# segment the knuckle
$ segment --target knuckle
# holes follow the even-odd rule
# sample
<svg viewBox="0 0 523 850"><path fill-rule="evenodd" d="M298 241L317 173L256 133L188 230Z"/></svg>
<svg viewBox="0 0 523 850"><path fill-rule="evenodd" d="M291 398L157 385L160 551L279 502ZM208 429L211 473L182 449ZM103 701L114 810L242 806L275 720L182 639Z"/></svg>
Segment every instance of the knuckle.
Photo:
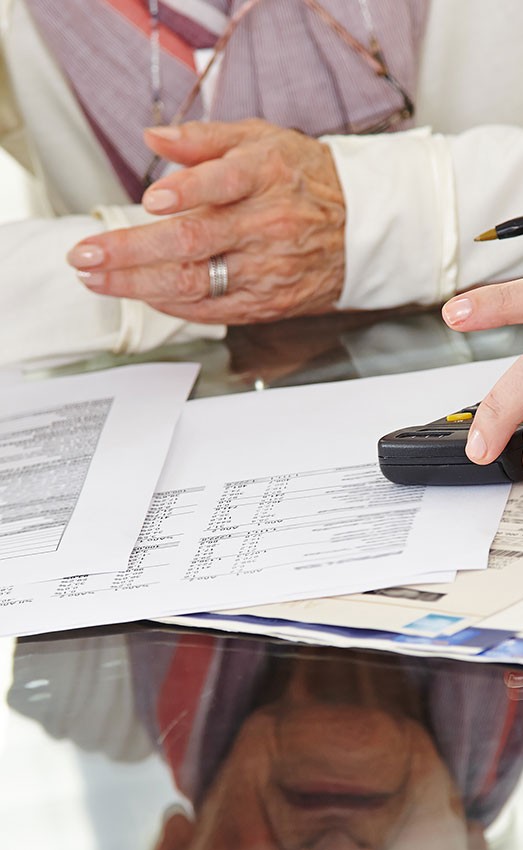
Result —
<svg viewBox="0 0 523 850"><path fill-rule="evenodd" d="M290 243L298 242L301 234L301 224L292 215L290 210L283 208L274 217L270 228L271 234L278 239Z"/></svg>
<svg viewBox="0 0 523 850"><path fill-rule="evenodd" d="M249 170L239 164L231 162L225 171L223 181L223 187L226 199L239 199L246 193L249 182Z"/></svg>
<svg viewBox="0 0 523 850"><path fill-rule="evenodd" d="M177 246L181 255L188 257L193 257L197 256L200 248L204 241L205 236L203 223L200 219L185 217L181 217L176 220L177 234Z"/></svg>
<svg viewBox="0 0 523 850"><path fill-rule="evenodd" d="M500 420L503 415L503 403L496 390L497 389L493 389L486 396L481 404L481 410L482 414L492 420Z"/></svg>
<svg viewBox="0 0 523 850"><path fill-rule="evenodd" d="M292 242L298 239L301 232L303 220L290 198L279 198L269 203L263 202L263 208L254 220L255 227L254 232L259 238L272 240L276 242Z"/></svg>
<svg viewBox="0 0 523 850"><path fill-rule="evenodd" d="M326 224L336 231L339 231L345 227L346 221L346 211L344 203L328 203L324 205L323 210Z"/></svg>
<svg viewBox="0 0 523 850"><path fill-rule="evenodd" d="M192 168L187 168L179 175L175 175L179 178L176 181L172 180L170 185L176 190L179 196L182 206L186 204L192 204L195 197L198 196L200 188L200 181Z"/></svg>
<svg viewBox="0 0 523 850"><path fill-rule="evenodd" d="M271 146L267 149L265 162L269 174L273 181L289 183L295 170L288 166L285 160L284 154L281 148L277 146Z"/></svg>
<svg viewBox="0 0 523 850"><path fill-rule="evenodd" d="M197 268L194 264L182 264L177 274L171 276L170 283L174 294L182 301L196 301L201 299L205 293L202 284L202 278Z"/></svg>
<svg viewBox="0 0 523 850"><path fill-rule="evenodd" d="M293 256L286 256L281 258L281 261L279 267L279 275L281 280L288 283L294 283L302 279L304 268L303 259Z"/></svg>
<svg viewBox="0 0 523 850"><path fill-rule="evenodd" d="M514 289L512 284L502 284L498 290L499 307L501 311L505 316L510 317L516 306Z"/></svg>

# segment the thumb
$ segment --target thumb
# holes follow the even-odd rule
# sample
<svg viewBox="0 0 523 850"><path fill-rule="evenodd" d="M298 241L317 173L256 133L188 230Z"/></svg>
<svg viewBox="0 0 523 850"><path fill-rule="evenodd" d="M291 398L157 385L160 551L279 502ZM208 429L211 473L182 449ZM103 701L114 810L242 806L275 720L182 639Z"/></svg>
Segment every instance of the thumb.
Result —
<svg viewBox="0 0 523 850"><path fill-rule="evenodd" d="M479 405L469 432L466 448L466 453L471 461L481 464L487 464L496 460L505 447L518 426L523 420L523 404L521 396L521 387L523 383L523 358L520 357L497 382Z"/></svg>

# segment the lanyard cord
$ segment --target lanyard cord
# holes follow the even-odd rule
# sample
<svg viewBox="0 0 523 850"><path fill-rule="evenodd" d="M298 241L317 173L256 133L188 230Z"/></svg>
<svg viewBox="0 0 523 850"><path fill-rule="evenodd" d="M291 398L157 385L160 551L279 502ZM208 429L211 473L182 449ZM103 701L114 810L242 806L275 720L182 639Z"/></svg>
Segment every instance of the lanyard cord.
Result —
<svg viewBox="0 0 523 850"><path fill-rule="evenodd" d="M414 104L395 77L390 73L375 31L373 20L367 0L358 0L361 13L368 33L369 48L359 41L316 0L300 0L317 14L342 40L353 51L358 54L375 74L386 79L393 88L404 97L403 117L410 117L414 112ZM217 59L224 50L234 32L244 17L250 13L263 0L246 0L229 21L223 32L216 41L211 58L196 80L175 114L168 123L176 126L183 121L199 94L203 83ZM150 76L153 124L166 124L162 94L159 0L148 0L150 23ZM144 188L149 186L153 179L153 173L161 158L156 156L151 160L143 179ZM379 126L374 131L382 130Z"/></svg>

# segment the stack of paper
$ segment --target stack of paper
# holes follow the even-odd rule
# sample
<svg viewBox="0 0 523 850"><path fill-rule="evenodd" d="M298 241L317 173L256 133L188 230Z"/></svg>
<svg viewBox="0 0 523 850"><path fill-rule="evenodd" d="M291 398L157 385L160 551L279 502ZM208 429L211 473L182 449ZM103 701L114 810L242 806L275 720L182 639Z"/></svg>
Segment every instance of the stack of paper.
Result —
<svg viewBox="0 0 523 850"><path fill-rule="evenodd" d="M515 484L512 489L502 520L491 549L488 570L459 573L454 584L398 586L363 594L255 607L234 611L173 618L167 621L193 626L268 635L288 640L349 647L357 646L412 654L441 656L486 662L523 663L523 484Z"/></svg>
<svg viewBox="0 0 523 850"><path fill-rule="evenodd" d="M23 383L12 375L1 381L0 448L0 634L5 635L66 628L76 624L66 603L58 608L51 602L81 595L84 580L106 584L105 574L117 575L126 570L135 540L140 533L182 408L200 368L194 364L157 364L129 367L92 374ZM93 608L89 620L96 624L97 618Z"/></svg>
<svg viewBox="0 0 523 850"><path fill-rule="evenodd" d="M459 573L454 584L397 586L362 594L254 607L234 611L169 618L167 622L199 627L267 635L288 640L347 647L357 646L420 655L434 655L486 662L523 663L523 484L515 484L513 488L490 552L488 570Z"/></svg>
<svg viewBox="0 0 523 850"><path fill-rule="evenodd" d="M321 635L338 628L388 629L393 599L367 592L410 584L452 582L457 571L486 570L489 550L508 495L509 487L447 488L400 487L383 480L376 463L377 438L398 427L431 420L480 399L508 365L501 360L418 373L206 399L186 403L169 452L170 436L197 367L173 365L139 366L2 390L3 414L0 420L0 462L4 471L0 493L0 571L0 634L23 634L157 617L359 593L364 597L305 604L306 608L269 613L269 618L319 621ZM438 621L410 611L411 598L405 607L412 620L394 631L421 638L460 631L466 622Z"/></svg>

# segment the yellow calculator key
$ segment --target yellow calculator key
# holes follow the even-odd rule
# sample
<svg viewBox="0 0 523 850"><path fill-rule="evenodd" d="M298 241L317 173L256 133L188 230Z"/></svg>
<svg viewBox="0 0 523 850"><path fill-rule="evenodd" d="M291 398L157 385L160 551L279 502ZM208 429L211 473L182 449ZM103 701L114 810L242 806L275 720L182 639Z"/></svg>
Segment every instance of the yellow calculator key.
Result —
<svg viewBox="0 0 523 850"><path fill-rule="evenodd" d="M459 422L468 421L473 419L473 414L470 412L463 412L457 413L447 415L446 420L448 422Z"/></svg>

